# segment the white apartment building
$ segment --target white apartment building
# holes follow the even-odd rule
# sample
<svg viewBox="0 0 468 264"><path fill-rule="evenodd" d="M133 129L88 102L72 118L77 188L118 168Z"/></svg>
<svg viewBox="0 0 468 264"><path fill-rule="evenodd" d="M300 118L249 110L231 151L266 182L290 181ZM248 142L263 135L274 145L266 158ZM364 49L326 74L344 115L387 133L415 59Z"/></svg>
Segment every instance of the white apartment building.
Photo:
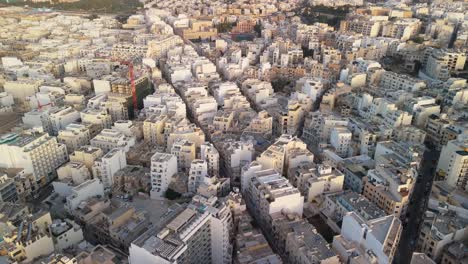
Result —
<svg viewBox="0 0 468 264"><path fill-rule="evenodd" d="M51 181L56 173L56 169L61 165L67 161L68 157L66 146L57 142L56 138L43 133L36 133L34 132L29 134L13 134L15 133L6 134L0 137L0 166L7 168L23 168L26 173L31 173L39 186L42 186Z"/></svg>
<svg viewBox="0 0 468 264"><path fill-rule="evenodd" d="M155 57L157 58L163 55L170 49L174 47L179 44L183 43L183 39L176 35L162 35L157 37L157 38L150 41L149 40L148 46L147 57Z"/></svg>
<svg viewBox="0 0 468 264"><path fill-rule="evenodd" d="M152 228L143 234L132 243L129 249L129 264L152 263L168 264L185 263L212 263L211 236L211 214L207 211L202 211L191 208L183 208L179 207L169 212L162 218L156 227Z"/></svg>
<svg viewBox="0 0 468 264"><path fill-rule="evenodd" d="M309 144L330 143L330 136L331 132L334 127L347 126L348 124L348 120L349 119L334 115L327 115L318 111L309 113L306 119L303 132L302 139Z"/></svg>
<svg viewBox="0 0 468 264"><path fill-rule="evenodd" d="M330 143L334 150L337 155L343 158L347 158L352 138L352 133L345 127L335 127L331 129L330 139Z"/></svg>
<svg viewBox="0 0 468 264"><path fill-rule="evenodd" d="M52 222L49 226L49 230L50 230L56 251L61 252L65 249L78 245L82 241L84 240L83 233L81 227L76 223L69 219L62 220L58 219Z"/></svg>
<svg viewBox="0 0 468 264"><path fill-rule="evenodd" d="M127 166L126 156L125 151L121 148L113 148L103 156L99 158L94 162L93 171L94 178L100 179L105 189L108 190L113 187L114 178L114 174L121 169Z"/></svg>
<svg viewBox="0 0 468 264"><path fill-rule="evenodd" d="M173 155L164 153L155 153L151 159L151 189L150 193L151 199L163 199L168 187L171 182L174 175L177 174L177 157Z"/></svg>
<svg viewBox="0 0 468 264"><path fill-rule="evenodd" d="M254 156L255 151L254 149L253 142L249 141L234 141L232 142L226 142L223 146L222 152L222 156L225 160L226 167L230 169L231 182L237 181L239 180L240 172L242 167L251 163Z"/></svg>
<svg viewBox="0 0 468 264"><path fill-rule="evenodd" d="M402 126L407 126L411 125L413 119L413 115L405 111L399 110L390 110L392 111L387 111L385 115L384 114L383 123L388 127L389 127L397 129Z"/></svg>
<svg viewBox="0 0 468 264"><path fill-rule="evenodd" d="M437 173L444 178L445 182L451 186L467 190L468 186L468 135L459 135L457 139L449 141L446 146L443 147L441 153L438 163L437 168Z"/></svg>
<svg viewBox="0 0 468 264"><path fill-rule="evenodd" d="M236 94L240 94L240 90L238 86L235 83L231 82L224 82L215 87L213 87L213 94L219 106L224 106L224 101L226 96L229 95Z"/></svg>
<svg viewBox="0 0 468 264"><path fill-rule="evenodd" d="M366 263L391 264L396 251L398 247L402 229L401 221L396 216L391 215L367 221L362 218L353 212L349 212L344 216L340 235L334 237L332 246L338 253L342 262L347 263Z"/></svg>
<svg viewBox="0 0 468 264"><path fill-rule="evenodd" d="M51 130L50 128L49 109L45 109L37 110L39 109L34 109L34 110L24 113L22 120L23 123L26 128L31 128L41 130L47 133Z"/></svg>
<svg viewBox="0 0 468 264"><path fill-rule="evenodd" d="M213 176L218 176L219 174L219 153L212 143L208 142L206 142L201 145L200 150L200 158L205 161L207 162L208 170L208 175Z"/></svg>
<svg viewBox="0 0 468 264"><path fill-rule="evenodd" d="M70 162L57 169L58 181L51 182L54 188L55 193L59 194L60 196L65 197L71 195L72 188L82 183L91 178L91 174L87 167L83 163L75 162Z"/></svg>
<svg viewBox="0 0 468 264"><path fill-rule="evenodd" d="M69 125L73 123L78 121L80 118L80 113L73 108L72 107L68 107L56 108L54 107L50 109L49 115L50 129L49 133L53 135L58 135L59 131L64 129Z"/></svg>
<svg viewBox="0 0 468 264"><path fill-rule="evenodd" d="M96 109L88 108L80 112L80 116L83 124L93 124L98 125L98 127L102 129L106 128L110 128L112 125L112 119L111 115L107 113L105 109Z"/></svg>
<svg viewBox="0 0 468 264"><path fill-rule="evenodd" d="M304 197L306 203L320 202L326 194L341 191L343 190L344 174L328 165L322 164L314 166L312 163L307 163L303 166L299 166L295 172L294 178L295 176L296 187L300 190Z"/></svg>
<svg viewBox="0 0 468 264"><path fill-rule="evenodd" d="M102 149L105 154L112 149L117 148L122 148L125 152L129 152L130 147L134 146L136 141L134 137L129 137L118 131L114 129L103 129L100 133L90 140L90 144L94 147L98 147Z"/></svg>
<svg viewBox="0 0 468 264"><path fill-rule="evenodd" d="M427 211L424 217L421 227L419 237L417 244L419 250L431 258L437 263L451 263L449 262L442 262L443 258L444 252L451 243L459 241L463 245L463 249L466 249L466 241L468 237L467 233L468 229L467 218L455 213L449 209L445 208L441 209L439 212ZM463 263L462 261L457 263Z"/></svg>
<svg viewBox="0 0 468 264"><path fill-rule="evenodd" d="M104 187L99 179L92 179L86 181L79 185L72 188L72 194L67 197L66 198L65 208L71 213L80 205L80 203L92 197L101 196L99 197L104 197Z"/></svg>
<svg viewBox="0 0 468 264"><path fill-rule="evenodd" d="M251 173L250 175L243 175L243 177L247 183L245 190L245 195L247 203L253 212L260 225L268 223L268 218L273 214L282 212L287 214L289 213L301 216L303 212L304 198L297 189L290 184L288 180L272 169L263 170L261 169Z"/></svg>
<svg viewBox="0 0 468 264"><path fill-rule="evenodd" d="M212 263L228 264L232 264L232 254L233 246L231 243L231 236L233 225L232 213L229 207L226 203L221 201L215 196L207 198L199 195L197 195L192 198L191 206L198 208L202 207L211 214L211 243Z"/></svg>
<svg viewBox="0 0 468 264"><path fill-rule="evenodd" d="M165 132L165 137L167 146L166 147L167 150L170 151L174 142L182 139L191 141L196 145L197 149L205 142L205 135L203 131L198 127L194 124L189 122L186 118L176 124L172 123L166 126L172 125L172 127L169 127L167 132Z"/></svg>
<svg viewBox="0 0 468 264"><path fill-rule="evenodd" d="M192 95L186 99L193 115L199 122L203 124L207 124L211 123L214 118L216 114L218 109L218 105L214 97L210 96L200 96Z"/></svg>
<svg viewBox="0 0 468 264"><path fill-rule="evenodd" d="M404 105L405 110L412 114L414 116L413 121L414 125L421 128L425 126L429 116L434 115L439 115L441 111L440 105L437 104L435 98L428 96L421 97L413 98L405 102Z"/></svg>
<svg viewBox="0 0 468 264"><path fill-rule="evenodd" d="M466 62L466 54L462 52L450 51L452 50L433 49L430 55L427 60L425 68L425 73L430 77L435 79L446 80L450 78L450 73L455 71L462 70Z"/></svg>
<svg viewBox="0 0 468 264"><path fill-rule="evenodd" d="M274 93L274 91L271 85L271 83L263 81L256 79L247 79L242 83L242 87L241 88L245 96L258 107L261 103L262 102L271 97Z"/></svg>
<svg viewBox="0 0 468 264"><path fill-rule="evenodd" d="M203 160L198 159L194 159L191 163L188 180L188 191L192 193L196 193L198 188L201 184L210 184L210 176L208 173L208 169L207 162Z"/></svg>
<svg viewBox="0 0 468 264"><path fill-rule="evenodd" d="M73 152L77 149L82 146L88 145L90 141L90 131L85 125L73 123L66 126L65 129L59 131L57 138L58 141L66 146L69 153Z"/></svg>
<svg viewBox="0 0 468 264"><path fill-rule="evenodd" d="M119 120L115 121L111 129L114 130L119 131L128 137L132 137L141 138L141 132L140 128L136 125L135 125L133 121L129 120Z"/></svg>
<svg viewBox="0 0 468 264"><path fill-rule="evenodd" d="M321 79L315 78L303 77L296 82L296 89L301 91L306 94L314 101L316 101L317 97L322 94L324 90L323 83Z"/></svg>
<svg viewBox="0 0 468 264"><path fill-rule="evenodd" d="M148 96L143 99L144 107L147 117L154 113L155 114L164 114L171 115L177 117L186 117L186 106L181 97L175 93L156 93Z"/></svg>
<svg viewBox="0 0 468 264"><path fill-rule="evenodd" d="M259 114L253 119L251 121L249 125L245 130L245 132L256 133L268 136L272 133L273 127L273 118L269 115L267 111L263 110L257 113Z"/></svg>
<svg viewBox="0 0 468 264"><path fill-rule="evenodd" d="M423 80L412 77L408 75L400 74L390 71L385 71L381 76L380 82L380 86L385 89L393 91L404 90L404 91L413 92L419 91L425 88L427 84Z"/></svg>

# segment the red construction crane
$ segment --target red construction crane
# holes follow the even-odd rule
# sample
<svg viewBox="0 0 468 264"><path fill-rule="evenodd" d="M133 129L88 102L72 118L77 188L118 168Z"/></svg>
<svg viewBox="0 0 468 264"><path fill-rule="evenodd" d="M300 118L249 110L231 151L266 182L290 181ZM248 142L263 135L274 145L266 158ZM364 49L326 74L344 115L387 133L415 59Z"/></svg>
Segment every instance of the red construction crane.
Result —
<svg viewBox="0 0 468 264"><path fill-rule="evenodd" d="M129 73L130 83L131 87L134 110L135 112L138 111L138 105L136 91L134 72L134 67L133 62L129 61L121 61L120 63L124 65L127 65L129 69Z"/></svg>

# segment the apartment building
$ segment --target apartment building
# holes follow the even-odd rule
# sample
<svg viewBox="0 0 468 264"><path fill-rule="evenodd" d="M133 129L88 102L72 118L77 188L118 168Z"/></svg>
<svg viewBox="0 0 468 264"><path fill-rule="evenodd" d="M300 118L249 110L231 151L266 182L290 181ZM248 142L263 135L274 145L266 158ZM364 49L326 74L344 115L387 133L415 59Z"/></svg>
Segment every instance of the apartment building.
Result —
<svg viewBox="0 0 468 264"><path fill-rule="evenodd" d="M91 146L101 148L104 153L106 153L115 148L122 148L126 152L128 152L130 148L135 145L135 137L129 137L125 135L121 132L117 130L113 129L103 129L100 133L90 140Z"/></svg>
<svg viewBox="0 0 468 264"><path fill-rule="evenodd" d="M83 163L73 162L69 162L57 169L58 181L53 181L52 186L54 187L54 191L61 196L66 197L71 195L72 188L86 181L87 180L91 179L91 173Z"/></svg>
<svg viewBox="0 0 468 264"><path fill-rule="evenodd" d="M343 190L344 174L328 165L324 164L317 165L310 163L306 163L298 166L295 170L295 180L296 186L301 192L304 197L306 203L318 203L323 200L326 194L341 191Z"/></svg>
<svg viewBox="0 0 468 264"><path fill-rule="evenodd" d="M176 157L177 159L178 170L180 171L187 172L189 171L192 161L195 160L196 156L196 147L195 143L185 139L179 139L172 144L171 151L170 153Z"/></svg>
<svg viewBox="0 0 468 264"><path fill-rule="evenodd" d="M104 187L99 179L92 179L84 182L72 188L71 195L67 196L65 206L69 213L71 213L79 206L81 202L85 201L90 198L95 197L104 197Z"/></svg>
<svg viewBox="0 0 468 264"><path fill-rule="evenodd" d="M199 186L204 183L209 184L211 176L209 175L208 174L207 162L199 159L194 159L191 163L189 172L188 183L188 191L194 193L196 193Z"/></svg>
<svg viewBox="0 0 468 264"><path fill-rule="evenodd" d="M99 131L103 129L111 128L112 124L112 116L104 109L98 109L88 108L80 112L80 117L82 121L82 124L92 124L97 126Z"/></svg>
<svg viewBox="0 0 468 264"><path fill-rule="evenodd" d="M209 212L211 215L210 225L211 229L211 249L212 263L228 264L232 263L233 245L231 244L233 227L233 217L229 206L215 196L207 197L197 195L192 198L192 201L189 207L196 208L204 207L204 210Z"/></svg>
<svg viewBox="0 0 468 264"><path fill-rule="evenodd" d="M118 249L126 253L128 249L133 241L150 228L151 226L145 211L135 208L130 205L116 201L112 201L109 206L98 213L86 222L86 233L85 231L86 240L94 243L105 244L109 244Z"/></svg>
<svg viewBox="0 0 468 264"><path fill-rule="evenodd" d="M260 225L265 225L266 228L271 228L269 223L270 215L281 212L294 214L302 216L303 211L304 199L299 190L292 186L287 179L283 177L274 170L272 169L266 169L264 170L259 170L251 174L251 176L246 179L248 185L246 186L245 193L246 200L248 207L250 207L254 216Z"/></svg>
<svg viewBox="0 0 468 264"><path fill-rule="evenodd" d="M64 129L69 125L73 123L78 121L80 118L80 113L73 108L72 107L68 107L56 108L54 107L50 109L49 114L49 120L50 124L49 129L49 133L52 135L58 135L59 131Z"/></svg>
<svg viewBox="0 0 468 264"><path fill-rule="evenodd" d="M228 170L227 173L231 180L231 184L240 184L241 169L246 165L250 164L253 160L255 151L254 146L252 141L244 141L228 141L223 143L220 149L220 155L224 160L225 163Z"/></svg>
<svg viewBox="0 0 468 264"><path fill-rule="evenodd" d="M55 219L48 227L52 236L53 242L54 240L55 250L61 252L65 249L78 245L84 239L82 230L80 225L69 219Z"/></svg>
<svg viewBox="0 0 468 264"><path fill-rule="evenodd" d="M366 177L362 179L364 183L363 191L363 195L371 201L375 203L388 214L394 214L398 216L405 213L410 193L413 187L414 181L411 171L403 168L399 168L391 165L378 164L375 169L369 170Z"/></svg>
<svg viewBox="0 0 468 264"><path fill-rule="evenodd" d="M279 264L283 263L280 257L274 253L266 239L260 230L252 226L252 218L245 212L238 216L237 217L237 230L235 240L235 248L238 253L234 256L233 263L236 264L260 263L265 262L273 264Z"/></svg>
<svg viewBox="0 0 468 264"><path fill-rule="evenodd" d="M203 209L199 210L190 207L186 208L180 206L174 208L162 217L155 227L151 228L131 243L129 250L129 260L130 264L145 263L194 263L211 263L213 258L211 247L211 214L207 211Z"/></svg>
<svg viewBox="0 0 468 264"><path fill-rule="evenodd" d="M11 234L7 234L3 237L4 241L8 246L9 248L7 253L9 258L15 261L22 262L31 262L36 258L41 256L50 254L54 252L54 243L52 237L48 231L48 228L52 221L50 213L42 211L32 216L21 220L19 226Z"/></svg>
<svg viewBox="0 0 468 264"><path fill-rule="evenodd" d="M326 217L327 223L335 232L339 233L340 229L338 223L342 221L344 216L349 212L353 212L366 221L368 221L386 216L386 213L375 204L362 195L353 191L347 190L348 191L326 194L324 201L321 207L321 211Z"/></svg>
<svg viewBox="0 0 468 264"><path fill-rule="evenodd" d="M265 135L269 135L272 133L273 127L273 118L269 115L267 111L263 110L259 112L258 112L257 116L253 119L251 121L249 125L245 130L245 132Z"/></svg>
<svg viewBox="0 0 468 264"><path fill-rule="evenodd" d="M468 136L464 135L459 135L457 139L449 141L442 149L440 157L437 166L437 172L450 186L459 188L464 189L468 189Z"/></svg>
<svg viewBox="0 0 468 264"><path fill-rule="evenodd" d="M151 192L150 190L151 199L161 199L163 198L168 187L178 170L177 157L174 155L163 153L155 153L151 158Z"/></svg>
<svg viewBox="0 0 468 264"><path fill-rule="evenodd" d="M43 186L52 180L56 174L56 169L61 165L67 161L68 157L66 146L57 142L56 138L43 133L31 132L33 133L13 134L15 133L5 134L0 137L0 156L3 157L0 162L0 166L6 168L23 168L25 173L31 173L39 186Z"/></svg>
<svg viewBox="0 0 468 264"><path fill-rule="evenodd" d="M0 170L0 205L1 203L16 202L18 199L18 193L15 182L14 178L10 178L6 173L2 175L2 173Z"/></svg>
<svg viewBox="0 0 468 264"><path fill-rule="evenodd" d="M111 189L113 185L114 181L114 176L116 172L123 168L127 166L127 163L125 151L121 148L113 148L101 157L96 159L92 168L94 179L100 179L106 191Z"/></svg>
<svg viewBox="0 0 468 264"><path fill-rule="evenodd" d="M214 145L208 142L206 142L201 145L200 150L200 158L205 161L207 162L208 170L208 175L213 176L215 177L219 175L219 153L217 149L216 149Z"/></svg>
<svg viewBox="0 0 468 264"><path fill-rule="evenodd" d="M363 219L353 212L349 212L344 216L340 235L334 237L333 242L333 248L338 252L341 261L345 262L389 264L393 261L399 242L403 226L397 216L391 215L382 217L368 221Z"/></svg>
<svg viewBox="0 0 468 264"><path fill-rule="evenodd" d="M331 129L330 139L330 143L333 148L335 153L339 156L343 158L345 158L348 156L348 152L350 147L352 137L352 133L345 127L335 127Z"/></svg>
<svg viewBox="0 0 468 264"><path fill-rule="evenodd" d="M423 80L412 77L407 75L401 74L396 73L391 71L385 71L380 77L380 86L385 89L392 91L405 90L403 91L414 92L419 91L426 88L426 84Z"/></svg>
<svg viewBox="0 0 468 264"><path fill-rule="evenodd" d="M80 147L84 146L89 144L91 137L89 129L85 125L74 123L68 125L63 129L58 132L57 141L63 144L67 147L68 153L72 153Z"/></svg>
<svg viewBox="0 0 468 264"><path fill-rule="evenodd" d="M452 242L464 241L468 238L467 234L468 220L452 213L439 212L432 215L426 216L423 221L417 244L420 251L424 253L438 263L442 260L444 249Z"/></svg>
<svg viewBox="0 0 468 264"><path fill-rule="evenodd" d="M88 169L91 173L92 172L92 168L96 160L104 155L103 151L99 148L90 146L88 145L78 147L74 152L70 154L70 161L84 164Z"/></svg>
<svg viewBox="0 0 468 264"><path fill-rule="evenodd" d="M437 79L445 81L449 79L452 72L458 71L463 69L466 62L466 54L462 52L452 51L450 50L434 49L429 51L430 53L426 63L424 71L430 78Z"/></svg>

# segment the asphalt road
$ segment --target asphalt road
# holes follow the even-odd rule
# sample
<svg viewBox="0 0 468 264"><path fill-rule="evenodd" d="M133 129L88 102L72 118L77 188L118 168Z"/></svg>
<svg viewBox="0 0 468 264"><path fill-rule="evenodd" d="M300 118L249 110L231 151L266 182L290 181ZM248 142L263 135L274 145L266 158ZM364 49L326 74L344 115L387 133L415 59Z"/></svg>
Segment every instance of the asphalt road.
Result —
<svg viewBox="0 0 468 264"><path fill-rule="evenodd" d="M410 203L407 210L406 219L403 219L403 229L398 249L395 256L393 263L398 264L409 264L411 260L412 255L415 250L424 213L426 211L428 200L430 193L437 163L440 153L433 149L429 149L424 153L419 172L420 179L417 181L410 199Z"/></svg>

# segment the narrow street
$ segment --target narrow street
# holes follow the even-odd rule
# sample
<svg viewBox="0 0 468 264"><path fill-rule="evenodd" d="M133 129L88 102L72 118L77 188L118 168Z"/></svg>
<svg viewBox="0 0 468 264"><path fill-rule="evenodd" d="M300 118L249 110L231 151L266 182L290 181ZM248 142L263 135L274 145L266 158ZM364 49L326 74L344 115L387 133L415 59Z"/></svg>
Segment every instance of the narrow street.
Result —
<svg viewBox="0 0 468 264"><path fill-rule="evenodd" d="M424 213L426 210L432 184L434 177L434 173L440 153L433 149L428 148L425 152L420 167L419 176L422 180L417 181L409 203L406 216L406 220L403 224L404 228L401 237L399 247L396 253L393 263L398 264L409 264L411 260L412 255L416 248L420 229Z"/></svg>

